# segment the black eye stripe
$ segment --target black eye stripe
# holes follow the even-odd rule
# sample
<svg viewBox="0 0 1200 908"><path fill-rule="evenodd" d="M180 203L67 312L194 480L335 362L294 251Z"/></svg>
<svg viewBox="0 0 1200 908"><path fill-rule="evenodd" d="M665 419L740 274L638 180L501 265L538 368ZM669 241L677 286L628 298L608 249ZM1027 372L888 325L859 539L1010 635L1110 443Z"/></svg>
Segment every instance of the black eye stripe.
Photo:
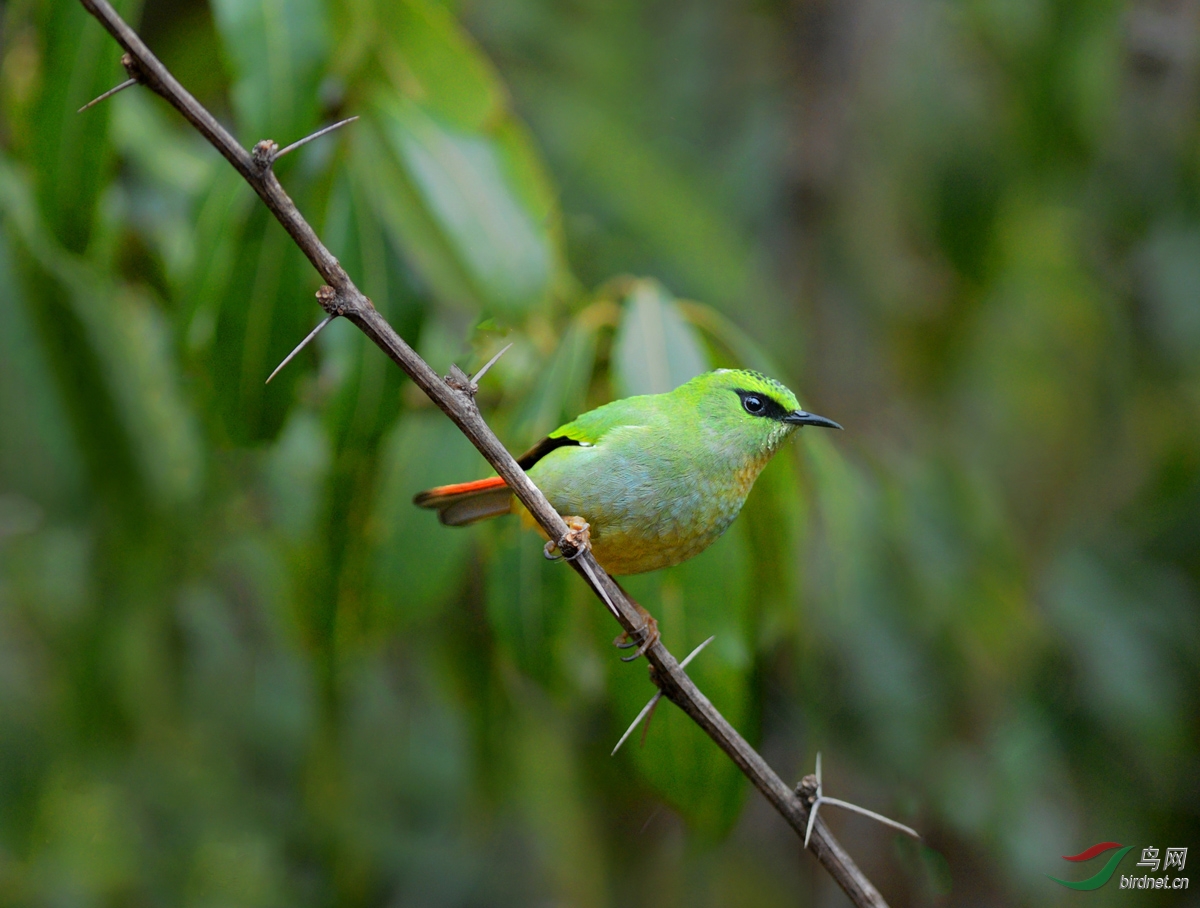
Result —
<svg viewBox="0 0 1200 908"><path fill-rule="evenodd" d="M736 392L741 399L743 407L748 413L755 416L778 420L782 420L788 412L779 402L769 395L759 391L753 391L737 388ZM756 410L746 404L749 399L757 399L763 405Z"/></svg>

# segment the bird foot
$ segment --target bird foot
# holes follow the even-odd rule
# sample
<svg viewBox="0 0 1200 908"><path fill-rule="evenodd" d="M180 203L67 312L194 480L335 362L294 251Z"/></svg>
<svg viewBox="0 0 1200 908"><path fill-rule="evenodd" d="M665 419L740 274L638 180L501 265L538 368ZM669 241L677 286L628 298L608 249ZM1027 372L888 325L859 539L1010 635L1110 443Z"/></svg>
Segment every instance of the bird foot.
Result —
<svg viewBox="0 0 1200 908"><path fill-rule="evenodd" d="M568 530L559 541L550 540L544 545L544 555L547 560L556 561L564 558L569 561L573 561L585 551L590 550L590 526L583 518L576 516L564 517Z"/></svg>
<svg viewBox="0 0 1200 908"><path fill-rule="evenodd" d="M637 646L636 652L628 656L622 657L622 661L629 662L634 661L644 655L647 650L660 640L660 635L656 619L635 601L631 601L645 622L640 634L640 639L634 639L633 635L627 632L619 636L613 641L613 645L620 649L626 649Z"/></svg>

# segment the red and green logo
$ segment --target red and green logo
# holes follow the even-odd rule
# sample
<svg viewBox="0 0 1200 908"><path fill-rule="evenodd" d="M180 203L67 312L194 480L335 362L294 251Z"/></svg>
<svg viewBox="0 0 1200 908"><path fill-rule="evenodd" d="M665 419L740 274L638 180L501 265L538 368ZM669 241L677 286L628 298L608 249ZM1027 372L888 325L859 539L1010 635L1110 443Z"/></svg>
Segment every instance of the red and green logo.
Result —
<svg viewBox="0 0 1200 908"><path fill-rule="evenodd" d="M1069 881L1056 878L1048 875L1050 879L1066 887L1076 890L1095 890L1107 883L1113 875L1121 860L1134 846L1123 846L1119 843L1113 842L1101 842L1074 856L1063 856L1065 860L1076 862L1083 862L1088 861L1105 852L1115 849L1119 849L1096 874L1086 879L1078 881Z"/></svg>

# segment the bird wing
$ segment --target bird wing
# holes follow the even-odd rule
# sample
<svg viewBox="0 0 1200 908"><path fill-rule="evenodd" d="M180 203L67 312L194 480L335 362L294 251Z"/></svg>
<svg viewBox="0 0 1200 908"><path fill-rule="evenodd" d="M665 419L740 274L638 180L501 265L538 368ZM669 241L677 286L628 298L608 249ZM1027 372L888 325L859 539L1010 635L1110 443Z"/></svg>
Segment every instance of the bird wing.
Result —
<svg viewBox="0 0 1200 908"><path fill-rule="evenodd" d="M567 437L581 444L598 444L614 429L642 425L653 418L656 408L650 401L651 395L642 395L616 400L585 413L551 433L550 438Z"/></svg>
<svg viewBox="0 0 1200 908"><path fill-rule="evenodd" d="M646 422L647 412L644 396L636 396L611 402L581 415L571 422L557 428L518 458L518 464L527 471L544 456L557 448L567 446L590 446L600 443L614 428L639 426Z"/></svg>

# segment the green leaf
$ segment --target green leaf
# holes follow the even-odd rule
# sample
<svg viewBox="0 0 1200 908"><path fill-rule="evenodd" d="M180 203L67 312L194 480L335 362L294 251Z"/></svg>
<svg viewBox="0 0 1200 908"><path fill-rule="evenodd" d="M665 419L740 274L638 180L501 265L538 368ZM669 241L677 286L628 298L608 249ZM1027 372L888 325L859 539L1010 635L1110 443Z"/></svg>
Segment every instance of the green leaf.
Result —
<svg viewBox="0 0 1200 908"><path fill-rule="evenodd" d="M450 306L475 310L482 307L466 271L458 259L455 248L407 178L403 169L372 121L357 123L351 143L349 166L353 171L355 182L374 185L371 201L379 222L394 245L439 301Z"/></svg>
<svg viewBox="0 0 1200 908"><path fill-rule="evenodd" d="M785 373L771 357L734 322L710 306L687 300L676 300L679 310L687 322L704 334L718 349L718 355L714 356L714 365L732 368L749 368L782 380ZM793 364L793 372L798 371Z"/></svg>
<svg viewBox="0 0 1200 908"><path fill-rule="evenodd" d="M204 369L227 433L236 440L270 439L281 429L301 369L286 369L268 385L264 382L274 368L312 328L320 312L311 302L319 278L279 224L242 188L219 177L201 213L201 228L187 306L192 312L186 340Z"/></svg>
<svg viewBox="0 0 1200 908"><path fill-rule="evenodd" d="M512 159L522 160L518 149L506 146L493 137L468 132L444 122L408 98L380 94L371 113L382 141L377 147L368 141L355 141L356 162L360 175L370 174L381 218L419 271L442 299L479 308L494 308L510 315L541 302L549 291L555 258L543 211L533 208L513 177Z"/></svg>
<svg viewBox="0 0 1200 908"><path fill-rule="evenodd" d="M219 402L226 415L226 426L242 439L272 438L281 426L292 397L292 388L299 374L298 370L281 382L282 375L269 385L264 382L273 369L309 331L318 314L309 305L317 279L286 233L263 208L252 213L234 274L240 276L231 284L221 306L210 367Z"/></svg>
<svg viewBox="0 0 1200 908"><path fill-rule="evenodd" d="M511 788L516 803L539 836L539 862L562 904L585 906L604 904L606 851L600 835L607 806L590 797L587 785L591 781L578 752L570 722L533 690L517 690L517 706L506 740L511 741Z"/></svg>
<svg viewBox="0 0 1200 908"><path fill-rule="evenodd" d="M1195 351L1200 348L1200 306L1196 306L1196 288L1200 286L1200 228L1170 222L1156 225L1140 251L1139 258L1142 265L1147 326L1163 352L1185 367L1197 368Z"/></svg>
<svg viewBox="0 0 1200 908"><path fill-rule="evenodd" d="M324 491L333 457L331 443L319 419L311 411L297 408L274 445L266 465L266 472L273 522L292 542L303 543L312 539L319 530Z"/></svg>
<svg viewBox="0 0 1200 908"><path fill-rule="evenodd" d="M72 435L68 415L55 388L52 365L48 360L29 310L30 302L22 292L5 233L0 229L0 286L7 288L0 296L0 323L5 327L0 333L0 424L5 428L0 434L0 488L21 490L44 507L56 505L69 511L72 501L83 492L83 462Z"/></svg>
<svg viewBox="0 0 1200 908"><path fill-rule="evenodd" d="M318 0L214 0L212 6L214 19L235 76L232 93L244 142L248 144L270 137L283 145L302 137L315 121L318 83L325 63L328 29L323 4Z"/></svg>
<svg viewBox="0 0 1200 908"><path fill-rule="evenodd" d="M149 93L126 91L111 100L112 117L111 142L124 158L154 180L156 187L190 196L207 189L217 169L228 169L228 164L194 131L180 129L178 114L158 101Z"/></svg>
<svg viewBox="0 0 1200 908"><path fill-rule="evenodd" d="M915 772L925 742L932 733L949 691L932 683L928 670L930 652L905 624L907 576L901 581L890 569L896 555L886 535L888 498L880 476L841 456L830 433L815 433L803 442L819 529L813 535L819 582L814 584L798 644L811 655L804 669L809 698L829 700L842 725L862 735L870 746L886 751L894 764ZM822 643L833 650L823 672L819 670ZM914 607L929 608L923 600Z"/></svg>
<svg viewBox="0 0 1200 908"><path fill-rule="evenodd" d="M43 41L41 91L25 125L30 131L30 154L26 157L34 172L39 202L47 228L65 248L77 254L86 250L94 224L96 204L110 173L113 151L107 135L110 110L105 104L78 114L77 108L127 77L118 63L120 48L79 3L42 3L43 18L40 24ZM129 14L135 3L119 2L114 5L124 16Z"/></svg>
<svg viewBox="0 0 1200 908"><path fill-rule="evenodd" d="M135 207L130 219L144 241L156 251L163 262L173 290L179 290L191 274L197 243L195 211L200 199L213 184L217 170L229 170L227 163L193 131L178 129L178 115L146 92L126 91L109 101L112 106L112 144L128 168L131 200Z"/></svg>
<svg viewBox="0 0 1200 908"><path fill-rule="evenodd" d="M464 581L463 567L473 541L478 539L479 530L443 527L433 512L416 507L411 501L415 493L439 485L470 480L480 474L482 462L472 445L442 413L429 411L406 414L383 442L381 457L381 485L368 533L373 547L372 597L377 614L392 616L401 626L435 616Z"/></svg>
<svg viewBox="0 0 1200 908"><path fill-rule="evenodd" d="M299 368L316 357L320 363L320 382L328 401L324 409L325 420L340 448L346 443L359 448L368 445L392 424L399 409L399 390L408 379L361 334L346 321L337 321L324 330ZM377 308L403 337L414 337L424 313L423 300L414 297L409 274L385 235L370 201L372 186L360 184L353 173L337 173L328 197L325 222L321 231L330 249L336 249L339 261ZM311 317L315 321L322 313L314 312Z"/></svg>
<svg viewBox="0 0 1200 908"><path fill-rule="evenodd" d="M799 615L796 593L802 578L797 575L802 562L800 547L807 509L807 501L799 482L794 445L803 445L807 439L801 436L776 454L757 479L737 520L743 529L756 566L751 575L750 625L755 628L759 648L765 649L788 633L795 631Z"/></svg>
<svg viewBox="0 0 1200 908"><path fill-rule="evenodd" d="M473 132L487 131L506 115L506 92L491 64L444 6L419 0L383 0L375 10L378 19L375 26L381 36L378 53L396 91L420 102L429 112L455 128Z"/></svg>
<svg viewBox="0 0 1200 908"><path fill-rule="evenodd" d="M372 200L389 235L439 301L472 310L491 310L504 317L519 314L546 300L563 264L556 233L559 218L555 193L526 130L510 111L505 89L488 60L443 6L418 0L351 4L343 11L353 51L343 63L353 96L365 98L364 122L353 131L351 164L363 184L372 186Z"/></svg>
<svg viewBox="0 0 1200 908"><path fill-rule="evenodd" d="M200 441L194 420L180 393L177 363L166 322L145 294L131 288L112 285L86 263L57 245L40 219L24 184L0 161L0 210L27 257L28 287L36 291L43 344L53 351L61 390L75 414L76 431L89 436L79 441L100 463L114 458L115 475L134 486L144 483L153 501L162 506L178 505L198 492L202 468ZM111 478L101 473L94 474L107 483Z"/></svg>
<svg viewBox="0 0 1200 908"><path fill-rule="evenodd" d="M758 260L757 253L704 182L685 165L661 153L638 129L558 84L531 86L530 118L551 159L558 163L563 173L571 173L574 192L587 194L587 210L614 221L616 238L605 244L605 238L589 237L589 255L599 260L600 275L626 270L662 266L689 292L714 302L727 313L774 311L781 295Z"/></svg>
<svg viewBox="0 0 1200 908"><path fill-rule="evenodd" d="M596 349L596 335L594 327L577 318L566 329L554 354L543 370L534 387L527 392L509 435L520 444L531 444L565 422L575 417L584 409L587 391L595 365Z"/></svg>
<svg viewBox="0 0 1200 908"><path fill-rule="evenodd" d="M523 521L504 519L494 524L493 548L489 558L487 578L487 615L499 648L527 675L546 685L552 678L557 646L565 626L567 603L563 565L548 561L544 556L541 538L523 525Z"/></svg>
<svg viewBox="0 0 1200 908"><path fill-rule="evenodd" d="M105 314L92 307L96 297L94 288L87 291L88 302L78 300L77 307L96 314L88 323L92 338L105 363L111 388L118 400L142 468L158 500L164 504L176 504L193 497L199 491L203 465L198 426L181 393L178 366L169 326L158 309L146 295L124 287L115 293Z"/></svg>
<svg viewBox="0 0 1200 908"><path fill-rule="evenodd" d="M987 300L966 337L953 383L962 418L972 425L970 437L979 464L987 464L1013 492L1010 503L1017 515L1030 522L1054 521L1061 510L1063 496L1089 462L1093 446L1106 443L1112 431L1112 388L1119 379L1119 359L1111 353L1116 322L1112 318L1113 291L1095 274L1084 253L1086 230L1079 212L1046 202L1019 199L1007 205L997 222L996 276Z"/></svg>
<svg viewBox="0 0 1200 908"><path fill-rule="evenodd" d="M233 269L246 226L246 222L258 201L238 174L230 168L222 168L216 172L214 180L198 203L194 221L194 250L190 272L181 292L182 310L180 321L187 351L193 354L207 354L214 340L220 304L233 279Z"/></svg>
<svg viewBox="0 0 1200 908"><path fill-rule="evenodd" d="M710 368L704 348L695 331L684 319L675 301L658 282L646 278L635 282L624 303L624 313L616 336L613 358L616 382L620 396L660 393L669 391Z"/></svg>

